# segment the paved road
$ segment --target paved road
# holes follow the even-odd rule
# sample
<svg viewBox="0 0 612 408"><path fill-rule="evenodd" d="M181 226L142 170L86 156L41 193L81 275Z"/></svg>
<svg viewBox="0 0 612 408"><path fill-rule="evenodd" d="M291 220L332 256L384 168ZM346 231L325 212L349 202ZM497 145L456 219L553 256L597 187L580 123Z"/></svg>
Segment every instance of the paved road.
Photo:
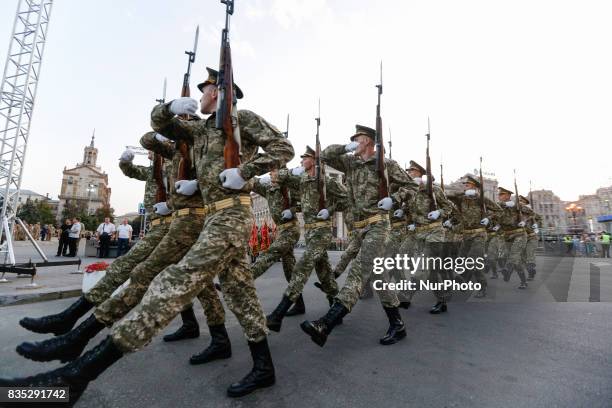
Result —
<svg viewBox="0 0 612 408"><path fill-rule="evenodd" d="M498 280L492 282L492 299L480 302L464 294L459 294L446 315L432 316L427 313L433 297L427 293L416 295L414 307L402 312L410 333L405 341L390 347L378 346L378 338L387 330L386 320L376 298L362 301L333 334L323 349L315 345L298 329L303 317L286 318L281 334L272 333L270 342L277 372L277 385L238 400L225 398L225 388L246 373L251 364L247 346L234 316L228 313L228 330L233 343L234 356L230 359L196 367L187 364L188 357L204 348L209 340L200 307L196 312L202 322L200 339L165 345L158 336L147 349L123 358L92 384L77 405L81 407L288 407L409 407L612 407L612 303L556 302L557 292L553 272L567 270L568 266L550 259L552 271L547 278L543 272L527 291L516 291L517 281L506 284ZM31 362L16 355L13 348L21 341L46 337L29 333L16 324L23 315L35 316L63 309L71 300L58 301L0 308L0 375L31 374L58 365ZM256 283L266 311L271 311L280 298L284 284L278 263ZM307 318L317 318L326 311L324 296L311 283L306 288ZM569 284L570 297L584 298L586 289L579 284ZM166 332L179 327L176 319ZM332 262L337 261L337 254L332 253Z"/></svg>

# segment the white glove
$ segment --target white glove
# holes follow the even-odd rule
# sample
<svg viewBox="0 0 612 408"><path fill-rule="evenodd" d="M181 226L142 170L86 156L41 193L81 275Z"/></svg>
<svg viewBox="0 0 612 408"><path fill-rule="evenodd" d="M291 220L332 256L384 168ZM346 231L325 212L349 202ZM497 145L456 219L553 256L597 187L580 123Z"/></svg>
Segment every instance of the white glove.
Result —
<svg viewBox="0 0 612 408"><path fill-rule="evenodd" d="M198 188L198 181L196 180L180 180L176 182L175 181L175 186L176 192L182 195L190 196L194 194Z"/></svg>
<svg viewBox="0 0 612 408"><path fill-rule="evenodd" d="M453 225L451 220L446 220L443 224L443 226L450 229Z"/></svg>
<svg viewBox="0 0 612 408"><path fill-rule="evenodd" d="M381 209L387 211L391 210L393 203L392 199L389 197L385 197L379 201L377 205L379 209Z"/></svg>
<svg viewBox="0 0 612 408"><path fill-rule="evenodd" d="M134 154L132 150L128 149L126 149L121 155L119 160L122 162L131 162L134 158Z"/></svg>
<svg viewBox="0 0 612 408"><path fill-rule="evenodd" d="M471 197L476 196L476 190L474 189L469 189L464 191L465 195L466 196Z"/></svg>
<svg viewBox="0 0 612 408"><path fill-rule="evenodd" d="M403 218L404 216L404 211L401 209L397 209L399 210L395 210L394 214L392 215L396 218Z"/></svg>
<svg viewBox="0 0 612 408"><path fill-rule="evenodd" d="M506 200L505 205L507 208L511 208L515 206L515 202L513 201L507 201Z"/></svg>
<svg viewBox="0 0 612 408"><path fill-rule="evenodd" d="M346 145L345 146L345 151L348 152L354 152L357 148L359 145L359 143L354 141Z"/></svg>
<svg viewBox="0 0 612 408"><path fill-rule="evenodd" d="M423 177L414 177L413 180L416 184L422 184L423 179L421 178Z"/></svg>
<svg viewBox="0 0 612 408"><path fill-rule="evenodd" d="M535 230L539 229L539 227L537 223L535 223L530 227Z"/></svg>
<svg viewBox="0 0 612 408"><path fill-rule="evenodd" d="M290 209L284 209L281 214L283 220L291 220L293 217L293 215Z"/></svg>
<svg viewBox="0 0 612 408"><path fill-rule="evenodd" d="M229 189L238 190L242 189L246 183L246 182L242 177L238 168L231 168L227 169L220 173L219 177L222 183L222 186Z"/></svg>
<svg viewBox="0 0 612 408"><path fill-rule="evenodd" d="M495 232L496 232L500 229L500 225L496 225L491 229Z"/></svg>
<svg viewBox="0 0 612 408"><path fill-rule="evenodd" d="M539 234L539 230L540 229L536 228L534 229L534 233Z"/></svg>
<svg viewBox="0 0 612 408"><path fill-rule="evenodd" d="M329 218L329 213L327 209L322 209L317 215L318 220L319 219L326 220Z"/></svg>
<svg viewBox="0 0 612 408"><path fill-rule="evenodd" d="M172 113L176 115L195 115L198 109L198 103L195 99L188 97L182 97L172 101L169 108Z"/></svg>
<svg viewBox="0 0 612 408"><path fill-rule="evenodd" d="M167 215L171 213L172 212L168 207L166 202L160 202L153 205L154 210L155 208L155 213L159 215Z"/></svg>
<svg viewBox="0 0 612 408"><path fill-rule="evenodd" d="M480 224L484 226L488 226L490 222L489 218L483 218L480 222Z"/></svg>
<svg viewBox="0 0 612 408"><path fill-rule="evenodd" d="M440 212L439 210L435 210L428 213L427 218L430 220L437 220L440 216Z"/></svg>
<svg viewBox="0 0 612 408"><path fill-rule="evenodd" d="M162 142L167 142L171 140L168 138L158 133L156 133L155 138L157 141Z"/></svg>
<svg viewBox="0 0 612 408"><path fill-rule="evenodd" d="M520 221L517 225L519 226L517 227L525 227L526 223L524 221Z"/></svg>
<svg viewBox="0 0 612 408"><path fill-rule="evenodd" d="M270 175L264 175L258 179L259 183L263 186L270 186L272 182Z"/></svg>
<svg viewBox="0 0 612 408"><path fill-rule="evenodd" d="M415 231L416 227L415 224L409 224L407 227L409 231Z"/></svg>
<svg viewBox="0 0 612 408"><path fill-rule="evenodd" d="M294 176L298 176L302 175L305 171L304 167L300 166L298 167L294 167L296 168L291 169L291 174Z"/></svg>

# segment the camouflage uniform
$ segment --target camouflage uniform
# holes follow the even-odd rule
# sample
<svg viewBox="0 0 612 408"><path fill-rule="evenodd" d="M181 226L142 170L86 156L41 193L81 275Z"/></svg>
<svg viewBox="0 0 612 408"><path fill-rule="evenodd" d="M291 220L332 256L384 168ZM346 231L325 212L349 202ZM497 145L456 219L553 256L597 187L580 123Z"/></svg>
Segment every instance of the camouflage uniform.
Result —
<svg viewBox="0 0 612 408"><path fill-rule="evenodd" d="M487 232L487 248L486 252L487 256L487 267L492 273L491 279L496 279L498 275L497 272L498 261L504 249L505 243L503 237L502 232L489 230Z"/></svg>
<svg viewBox="0 0 612 408"><path fill-rule="evenodd" d="M397 193L397 201L404 202L405 212L410 213L416 226L415 235L418 248L425 258L439 258L443 260L446 255L447 244L447 230L442 226L443 220L450 217L453 210L453 206L439 186L433 185L434 194L437 204L437 208L440 212L440 217L436 220L431 220L427 217L430 210L430 201L425 182L418 187L416 192L414 191L402 189ZM435 261L431 268L426 271L429 282L441 282L452 278L452 271L437 267ZM439 302L446 302L451 299L452 291L443 289L434 291L434 294Z"/></svg>
<svg viewBox="0 0 612 408"><path fill-rule="evenodd" d="M330 265L327 250L332 241L331 222L334 212L340 209L341 204L346 198L346 190L343 185L328 176L325 184L327 197L326 208L331 216L326 222L316 218L319 211L319 196L316 178L305 173L300 176L295 176L285 169L279 170L278 181L280 185L285 185L293 189L299 189L301 208L305 225L305 238L306 248L301 258L297 263L292 277L284 294L292 302L296 301L314 268L322 288L330 300L338 293L338 287Z"/></svg>
<svg viewBox="0 0 612 408"><path fill-rule="evenodd" d="M221 187L219 175L225 167L223 152L226 138L223 132L215 128L215 114L209 116L206 120L185 122L173 117L168 103L154 107L152 114L152 127L170 138L186 140L194 146L197 175L203 204L212 211L205 216L204 224L197 241L179 262L166 268L154 278L140 303L129 314L113 327L111 335L114 344L125 352L134 351L144 346L207 286L218 274L226 302L239 321L249 341L258 342L266 338L265 317L254 287L253 278L246 261L247 245L253 219L252 210L239 200L239 192ZM269 125L264 119L249 111L241 110L238 115L242 145L242 161L240 171L243 178L248 179L274 168L279 168L293 157L293 149L278 130ZM218 209L213 203L228 199L232 206ZM256 154L258 147L262 147L266 154Z"/></svg>
<svg viewBox="0 0 612 408"><path fill-rule="evenodd" d="M175 183L178 172L179 164L182 159L181 153L167 143L156 141L154 131L144 135L141 140L141 144L147 149L161 155L170 161L171 171L166 172L166 176L168 187L167 205L174 210L173 216L167 232L151 254L130 272L130 283L116 296L107 300L98 307L94 313L96 319L106 325L110 326L124 316L135 306L139 303L154 277L167 266L179 262L196 241L204 223L204 215L194 213L195 209L202 206L202 198L197 192L189 197L176 192ZM219 325L224 323L225 319L224 310L213 286L212 277L197 295L203 307L209 325ZM188 179L195 179L195 170L192 169ZM180 209L185 209L186 214L179 213Z"/></svg>
<svg viewBox="0 0 612 408"><path fill-rule="evenodd" d="M337 279L344 272L349 264L357 255L361 246L361 242L357 238L357 234L354 233L353 224L353 220L352 211L348 210L343 212L345 224L346 224L348 232L348 244L341 256L339 261L333 269L334 275Z"/></svg>
<svg viewBox="0 0 612 408"><path fill-rule="evenodd" d="M384 246L385 246L385 257L391 258L395 258L396 255L402 255L401 249L402 247L402 243L405 242L409 234L407 227L406 218L405 216L400 219L393 217L391 224L391 228ZM389 272L389 277L396 282L400 282L407 279L404 270L395 268L392 268ZM396 291L399 302L410 302L412 297L410 291L406 290Z"/></svg>
<svg viewBox="0 0 612 408"><path fill-rule="evenodd" d="M508 281L513 271L516 270L521 281L522 285L526 285L526 278L524 270L524 265L522 255L527 243L527 234L525 230L517 225L517 215L518 211L516 207L507 207L505 202L498 203L502 209L500 216L499 223L501 226L501 230L504 234L507 259L505 263L505 269L501 271L504 275L504 280Z"/></svg>
<svg viewBox="0 0 612 408"><path fill-rule="evenodd" d="M252 181L252 187L253 191L266 198L272 218L277 227L278 235L267 250L258 257L256 262L251 267L254 279L256 279L269 269L272 264L280 259L282 261L283 271L287 282L290 281L296 262L293 252L295 245L300 237L300 233L295 208L289 203L293 218L287 222L281 218L281 213L285 208L283 195L281 189L278 185L263 186L259 181ZM291 201L291 192L287 191L289 200Z"/></svg>
<svg viewBox="0 0 612 408"><path fill-rule="evenodd" d="M528 273L529 279L533 279L536 273L536 261L535 254L538 244L538 237L532 226L534 224L541 225L542 219L543 218L527 205L522 206L526 215L526 223L527 241L523 255L523 262L525 263Z"/></svg>
<svg viewBox="0 0 612 408"><path fill-rule="evenodd" d="M354 227L355 241L360 244L359 252L351 265L350 270L343 287L336 298L349 312L356 303L366 283L372 274L374 258L383 257L385 250L384 245L388 235L390 226L387 212L378 208L380 179L376 166L375 155L364 161L360 157L353 155L346 155L345 145L332 145L323 150L322 156L323 160L332 167L345 173L348 191L348 200L353 206ZM393 193L400 187L408 188L414 184L409 177L394 160L385 159L385 163L389 182L389 194ZM384 307L395 308L399 307L399 301L394 291L376 290ZM385 271L381 276L383 281L388 282L388 275Z"/></svg>
<svg viewBox="0 0 612 408"><path fill-rule="evenodd" d="M154 177L152 165L148 167L135 165L130 161L120 161L119 167L126 176L135 179L145 181L145 192L143 202L147 213L151 215L151 220L156 220L150 231L131 248L128 253L120 257L112 263L106 271L105 275L89 292L84 295L89 302L99 305L110 297L112 293L130 277L130 272L150 255L168 231L170 218L157 216L152 209L155 202L157 188ZM164 172L168 172L170 167L165 165ZM156 134L151 131L152 136Z"/></svg>
<svg viewBox="0 0 612 408"><path fill-rule="evenodd" d="M464 194L452 196L451 199L455 204L461 218L461 222L463 229L463 238L459 253L459 257L468 257L473 259L480 258L484 260L485 252L485 247L487 236L486 227L481 224L481 220L485 218L489 219L490 223L494 224L497 220L501 212L501 208L491 200L484 198L485 212L483 213L479 196L468 196ZM487 286L487 280L483 269L474 268L472 271L476 282L480 283L484 290Z"/></svg>

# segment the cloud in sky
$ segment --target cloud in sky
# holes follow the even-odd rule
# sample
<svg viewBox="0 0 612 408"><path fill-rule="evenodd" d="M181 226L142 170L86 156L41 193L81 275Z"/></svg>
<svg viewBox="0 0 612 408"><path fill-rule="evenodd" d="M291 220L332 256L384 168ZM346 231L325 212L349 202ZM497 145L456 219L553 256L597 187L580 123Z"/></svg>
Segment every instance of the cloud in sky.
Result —
<svg viewBox="0 0 612 408"><path fill-rule="evenodd" d="M427 116L432 120L432 156L434 169L439 169L439 158L444 158L445 180L453 180L478 166L478 157L483 155L485 170L494 171L502 185L512 184L512 168L517 168L520 188L526 190L531 179L535 188L550 188L567 201L612 183L611 134L612 57L606 52L612 29L607 17L612 14L612 3L601 0L570 1L518 0L510 3L485 0L427 2L423 1L311 0L237 0L231 30L235 77L246 95L239 107L254 110L282 129L288 112L291 116L290 136L298 153L313 142L317 100L321 97L323 145L346 142L356 123L374 125L379 60L384 62L383 122L385 131L391 126L393 134L393 156L401 163L424 157ZM171 2L138 0L97 3L64 0L54 4L35 110L23 186L42 193L58 194L64 165L71 166L78 162L95 126L102 167L109 173L113 204L118 213L134 210L141 199L144 184L124 178L116 163L125 145L136 145L141 134L149 129L149 112L160 95L163 78L168 77L168 99L178 98L186 62L184 52L192 46L194 27L200 23L201 36L196 62L192 72L192 96L200 97L195 87L206 66L217 66L224 7L216 1L184 0L179 5ZM0 1L0 41L9 37L17 1ZM6 49L0 47L0 61L4 61Z"/></svg>

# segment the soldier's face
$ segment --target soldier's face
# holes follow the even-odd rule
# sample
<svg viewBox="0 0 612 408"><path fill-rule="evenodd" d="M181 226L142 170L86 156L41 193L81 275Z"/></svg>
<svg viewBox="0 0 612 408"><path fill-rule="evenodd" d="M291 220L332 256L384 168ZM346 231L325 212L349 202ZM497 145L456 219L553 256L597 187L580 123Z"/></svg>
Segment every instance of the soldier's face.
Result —
<svg viewBox="0 0 612 408"><path fill-rule="evenodd" d="M308 171L314 166L314 159L311 157L307 156L302 158L301 163L305 170Z"/></svg>
<svg viewBox="0 0 612 408"><path fill-rule="evenodd" d="M498 197L501 202L506 202L510 200L510 194L506 193L499 193Z"/></svg>
<svg viewBox="0 0 612 408"><path fill-rule="evenodd" d="M408 172L409 176L414 179L414 178L418 178L422 177L422 174L418 171L413 169L409 169Z"/></svg>
<svg viewBox="0 0 612 408"><path fill-rule="evenodd" d="M367 153L369 150L373 148L373 144L372 139L364 135L360 135L356 137L354 141L358 143L359 144L355 152L356 155L362 155L363 153Z"/></svg>
<svg viewBox="0 0 612 408"><path fill-rule="evenodd" d="M476 186L472 183L466 182L468 183L463 183L463 187L464 191L471 190L476 190Z"/></svg>
<svg viewBox="0 0 612 408"><path fill-rule="evenodd" d="M218 90L216 86L212 84L208 84L203 87L203 92L200 100L201 110L200 108L201 113L206 114L210 114L216 111L217 104Z"/></svg>

